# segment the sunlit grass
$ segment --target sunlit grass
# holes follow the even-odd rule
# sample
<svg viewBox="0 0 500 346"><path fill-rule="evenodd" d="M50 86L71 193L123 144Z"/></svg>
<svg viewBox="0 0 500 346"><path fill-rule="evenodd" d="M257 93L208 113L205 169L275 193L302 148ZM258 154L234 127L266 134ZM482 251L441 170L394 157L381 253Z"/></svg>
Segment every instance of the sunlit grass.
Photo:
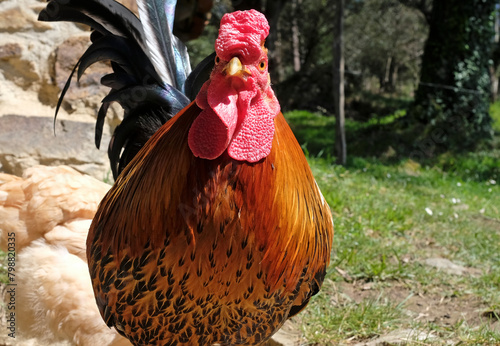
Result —
<svg viewBox="0 0 500 346"><path fill-rule="evenodd" d="M382 334L387 331L397 328L400 323L403 314L400 307L388 301L381 298L373 300L365 300L358 303L353 301L335 301L335 294L327 294L323 293L318 296L308 309L306 318L303 324L305 337L312 343L323 343L336 344L348 340L362 341ZM327 289L326 292L332 292Z"/></svg>
<svg viewBox="0 0 500 346"><path fill-rule="evenodd" d="M415 344L443 345L450 340L466 345L494 345L500 341L499 327L493 328L490 324L500 323L494 318L486 318L482 315L487 311L500 312L500 148L483 149L477 152L461 155L445 153L425 162L415 162L402 156L391 162L379 157L351 154L347 167L336 166L332 157L334 138L334 119L302 111L285 114L304 148L318 183L333 212L335 225L335 232L331 265L327 276L330 283L325 284L320 294L302 316L305 338L312 344L341 344L373 338L403 328L421 331L434 337L427 340L415 340ZM458 320L453 326L426 322L425 319L414 321L402 300L391 302L391 287L401 287L413 294L427 294L448 299L477 301L477 311L469 312L478 316L473 322ZM343 293L338 283L347 283L359 288L365 283L381 286L379 298L356 302L345 300L338 302L333 298ZM471 271L463 275L446 274L423 263L429 258L443 258ZM362 124L346 124L346 132L357 126L374 126L374 119ZM388 123L402 115L395 114L380 121ZM495 125L500 124L500 115ZM392 138L385 138L387 144Z"/></svg>
<svg viewBox="0 0 500 346"><path fill-rule="evenodd" d="M426 292L439 292L445 296L461 296L464 292L478 296L487 306L500 307L500 258L498 254L500 242L500 189L497 183L489 180L479 182L472 179L467 182L436 167L430 169L407 161L397 165L388 166L372 162L350 169L336 166L324 159L309 158L311 165L320 186L333 211L335 224L334 249L329 277L335 281L352 281L396 283L404 282L409 288L413 286ZM367 312L381 321L380 328L358 328L358 332L342 328L342 314L352 314L352 309L361 309L358 303L331 310L340 316L336 319L327 314L316 313L317 323L312 323L306 327L308 339L313 342L347 339L355 335L361 339L376 335L386 330L402 328L400 323L394 323L395 316L401 316L401 309L381 300L366 302L370 308ZM462 266L476 269L476 276L462 276L444 275L441 271L425 266L422 261L433 257L446 258ZM496 334L485 326L465 331L463 327L451 331L457 339L482 340ZM328 295L334 294L326 286L321 298L314 303L314 311L324 311ZM337 267L346 275L342 277L336 271ZM402 323L410 326L412 320L408 319ZM419 325L425 331L426 325Z"/></svg>

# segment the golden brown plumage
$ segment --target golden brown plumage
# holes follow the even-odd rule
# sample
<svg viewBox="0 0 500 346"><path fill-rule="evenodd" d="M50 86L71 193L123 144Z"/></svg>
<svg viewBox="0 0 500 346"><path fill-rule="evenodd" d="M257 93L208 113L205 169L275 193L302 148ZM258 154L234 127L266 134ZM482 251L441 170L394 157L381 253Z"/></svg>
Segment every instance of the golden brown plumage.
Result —
<svg viewBox="0 0 500 346"><path fill-rule="evenodd" d="M110 103L116 101L124 107L124 120L115 131L109 151L116 182L101 203L92 223L87 241L87 258L97 304L106 323L114 327L136 345L212 345L259 344L271 337L289 317L299 312L321 286L329 260L333 231L330 211L315 182L302 151L281 113L269 79L267 50L263 45L270 28L264 16L255 10L224 15L215 46L215 59L207 57L190 73L185 47L170 34L174 1L140 1L141 22L123 7L110 0L52 0L47 8L40 15L41 19L80 21L96 28L91 37L93 43L79 61L78 75L97 60L110 59L113 72L101 81L112 89L105 99L97 117L96 144L100 141L104 118Z"/></svg>
<svg viewBox="0 0 500 346"><path fill-rule="evenodd" d="M270 156L256 163L234 161L225 153L213 161L194 157L187 144L188 129L201 110L193 103L161 128L127 167L103 201L92 224L87 245L90 270L98 305L107 324L113 325L137 345L210 344L258 344L271 336L292 315L298 312L318 290L322 282L329 259L333 229L330 211L317 186L301 149L281 113L275 119L276 129Z"/></svg>

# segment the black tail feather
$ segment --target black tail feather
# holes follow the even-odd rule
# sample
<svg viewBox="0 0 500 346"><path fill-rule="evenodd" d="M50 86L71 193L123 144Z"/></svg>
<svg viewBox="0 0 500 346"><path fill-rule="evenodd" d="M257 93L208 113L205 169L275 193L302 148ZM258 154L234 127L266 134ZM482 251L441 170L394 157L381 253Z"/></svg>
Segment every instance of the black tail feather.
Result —
<svg viewBox="0 0 500 346"><path fill-rule="evenodd" d="M100 149L100 145L102 137L104 124L108 109L111 104L112 103L103 103L100 108L98 112L96 123L95 132L95 144L98 149Z"/></svg>
<svg viewBox="0 0 500 346"><path fill-rule="evenodd" d="M165 123L170 119L169 112L161 109L152 109L148 110L143 108L139 108L134 110L137 114L130 116L123 120L121 124L116 128L109 145L108 150L108 155L110 159L113 175L118 175L135 156L151 136Z"/></svg>
<svg viewBox="0 0 500 346"><path fill-rule="evenodd" d="M115 179L158 128L190 103L209 76L214 64L214 57L207 58L193 72L179 90L163 81L151 60L143 27L140 20L127 8L113 0L50 0L46 7L39 13L39 21L66 21L82 23L90 26L93 30L90 37L92 43L75 65L63 89L56 108L55 121L63 99L71 83L72 78L76 71L78 80L92 64L103 61L110 61L112 72L102 77L101 83L111 89L104 99L97 115L95 134L95 145L100 147L105 119L111 103L118 102L124 110L124 120L115 130L108 148L108 154L113 174ZM173 35L168 44L174 45L175 52L182 52L173 57L167 58L165 63L169 65L168 70L178 73L185 71L189 63L185 48Z"/></svg>
<svg viewBox="0 0 500 346"><path fill-rule="evenodd" d="M130 85L135 82L135 79L128 74L120 72L116 72L103 76L101 79L101 84L110 88L118 90Z"/></svg>
<svg viewBox="0 0 500 346"><path fill-rule="evenodd" d="M190 100L194 100L205 81L209 79L211 71L212 71L215 64L216 53L214 52L202 60L191 73L187 79L185 83L185 94Z"/></svg>
<svg viewBox="0 0 500 346"><path fill-rule="evenodd" d="M55 134L56 122L57 116L63 100L65 95L71 84L71 80L73 76L81 62L81 58L80 58L75 65L72 70L69 77L64 86L61 92L61 94L58 100L56 107L54 118L53 129L54 127L54 132Z"/></svg>
<svg viewBox="0 0 500 346"><path fill-rule="evenodd" d="M38 20L43 21L64 21L77 22L88 25L94 29L104 34L119 36L125 37L138 43L144 52L146 52L146 47L143 29L139 19L127 8L118 2L111 0L51 0L45 9L40 12Z"/></svg>

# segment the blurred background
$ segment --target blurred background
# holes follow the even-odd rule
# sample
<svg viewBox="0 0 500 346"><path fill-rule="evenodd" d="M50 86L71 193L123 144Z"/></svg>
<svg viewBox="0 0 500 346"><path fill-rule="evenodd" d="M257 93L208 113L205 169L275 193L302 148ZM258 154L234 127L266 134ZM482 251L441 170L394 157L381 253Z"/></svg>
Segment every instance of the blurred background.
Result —
<svg viewBox="0 0 500 346"><path fill-rule="evenodd" d="M352 164L356 157L366 158L375 157L393 162L409 158L417 162L427 162L446 152L467 153L488 148L495 148L494 131L499 131L497 97L500 59L498 13L498 1L451 1L444 3L427 0L274 0L185 0L178 3L175 32L187 44L193 67L212 51L220 19L227 11L256 8L266 15L272 27L266 44L269 49L271 79L282 106L299 139L311 155L335 158L336 163ZM88 45L88 28L68 23L49 24L35 21L43 2L35 0L3 0L0 4L0 115L52 116L58 96L79 56ZM91 122L106 90L98 83L107 66L98 64L71 87L62 105L62 120L72 113L71 120ZM34 162L27 156L20 160L19 146L25 147L3 133L0 138L3 149L0 155L3 171L19 173ZM79 169L101 177L106 174L105 159L94 161L86 159ZM122 113L118 106L115 110L116 118L108 123L111 132ZM491 178L497 178L498 169L493 166L488 168ZM137 10L134 0L123 0L125 6ZM9 122L2 127L11 129L13 125Z"/></svg>
<svg viewBox="0 0 500 346"><path fill-rule="evenodd" d="M186 42L193 67L212 52L219 22L224 12L254 8L266 14L272 29L265 45L269 48L271 80L284 114L308 158L317 181L333 211L335 222L334 252L323 290L309 307L287 327L292 337L288 344L430 345L500 345L500 188L500 106L498 85L500 76L500 0L180 0L176 13L175 34ZM0 0L0 171L20 175L27 168L37 164L51 165L66 164L106 182L112 182L105 147L123 111L113 107L100 151L95 149L93 136L96 113L107 90L98 83L109 66L99 62L69 88L56 123L53 119L58 97L78 59L89 44L89 28L78 24L37 22L37 15L46 2L37 0ZM136 11L135 0L121 0L124 5Z"/></svg>

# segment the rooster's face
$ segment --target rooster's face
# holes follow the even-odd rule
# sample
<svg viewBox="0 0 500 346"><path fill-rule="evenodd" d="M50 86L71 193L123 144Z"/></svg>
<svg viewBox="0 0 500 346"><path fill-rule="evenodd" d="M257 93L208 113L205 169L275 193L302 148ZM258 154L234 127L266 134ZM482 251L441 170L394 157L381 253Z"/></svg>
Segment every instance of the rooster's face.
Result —
<svg viewBox="0 0 500 346"><path fill-rule="evenodd" d="M236 160L252 162L258 161L270 154L274 132L274 118L281 109L270 85L267 50L263 45L269 31L269 26L263 14L253 10L227 14L223 18L215 46L216 54L215 66L210 78L204 85L196 99L198 106L204 110L193 123L189 136L189 145L194 155L206 159L215 159L227 150L230 157Z"/></svg>

